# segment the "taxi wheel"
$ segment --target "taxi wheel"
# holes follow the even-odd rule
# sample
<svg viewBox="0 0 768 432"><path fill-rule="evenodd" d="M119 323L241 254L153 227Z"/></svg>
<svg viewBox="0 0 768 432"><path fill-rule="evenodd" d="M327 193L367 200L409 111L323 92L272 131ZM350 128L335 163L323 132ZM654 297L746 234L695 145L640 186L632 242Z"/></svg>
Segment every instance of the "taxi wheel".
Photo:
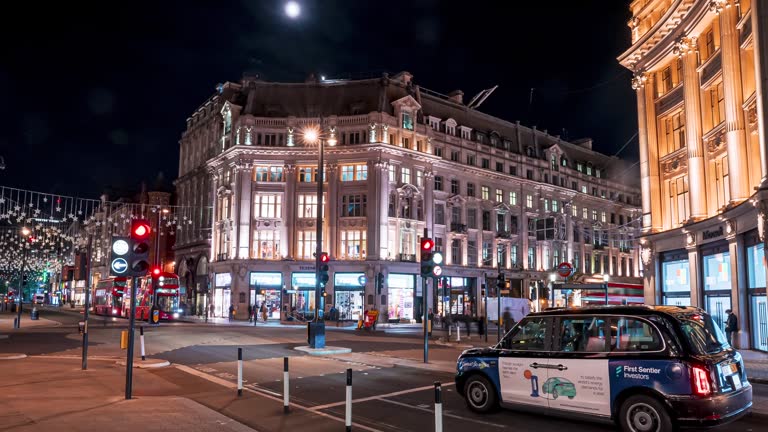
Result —
<svg viewBox="0 0 768 432"><path fill-rule="evenodd" d="M492 384L483 375L472 375L467 381L464 387L464 396L468 406L473 411L483 413L496 409L498 404L496 392Z"/></svg>
<svg viewBox="0 0 768 432"><path fill-rule="evenodd" d="M553 399L557 399L559 395L557 388L555 388L552 393Z"/></svg>
<svg viewBox="0 0 768 432"><path fill-rule="evenodd" d="M655 398L643 395L630 396L622 405L619 418L622 430L626 432L669 432L673 430L673 426L672 421L665 407Z"/></svg>

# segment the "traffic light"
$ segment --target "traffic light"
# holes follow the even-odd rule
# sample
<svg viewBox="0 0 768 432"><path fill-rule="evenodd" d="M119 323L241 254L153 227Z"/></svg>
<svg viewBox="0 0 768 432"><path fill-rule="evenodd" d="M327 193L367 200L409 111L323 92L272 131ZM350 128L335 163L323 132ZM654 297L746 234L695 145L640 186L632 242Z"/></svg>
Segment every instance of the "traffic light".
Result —
<svg viewBox="0 0 768 432"><path fill-rule="evenodd" d="M319 273L319 281L323 289L328 282L329 280L329 264L330 258L327 252L322 252L320 256Z"/></svg>
<svg viewBox="0 0 768 432"><path fill-rule="evenodd" d="M503 290L507 288L505 274L500 272L497 281L497 291L500 297L502 290Z"/></svg>
<svg viewBox="0 0 768 432"><path fill-rule="evenodd" d="M385 278L383 273L378 273L377 276L377 294L381 294L384 287Z"/></svg>
<svg viewBox="0 0 768 432"><path fill-rule="evenodd" d="M129 275L129 262L131 247L131 239L128 237L113 236L111 246L110 253L111 255L109 272L111 276L125 276Z"/></svg>
<svg viewBox="0 0 768 432"><path fill-rule="evenodd" d="M421 245L420 249L421 253L421 273L422 277L428 277L432 276L433 264L432 260L433 256L434 242L431 238L423 238L421 241Z"/></svg>
<svg viewBox="0 0 768 432"><path fill-rule="evenodd" d="M151 272L154 278L160 275L161 274L161 270L160 267L153 267Z"/></svg>
<svg viewBox="0 0 768 432"><path fill-rule="evenodd" d="M132 220L130 238L131 236L131 250L129 258L129 267L128 271L131 276L144 276L150 270L149 255L150 248L149 239L151 232L150 221L143 219Z"/></svg>

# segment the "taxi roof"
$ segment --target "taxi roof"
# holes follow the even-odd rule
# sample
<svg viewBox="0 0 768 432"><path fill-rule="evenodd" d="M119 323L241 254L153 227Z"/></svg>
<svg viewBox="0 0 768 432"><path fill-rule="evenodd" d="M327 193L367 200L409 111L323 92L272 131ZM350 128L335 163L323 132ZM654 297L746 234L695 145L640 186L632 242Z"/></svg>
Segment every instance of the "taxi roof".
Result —
<svg viewBox="0 0 768 432"><path fill-rule="evenodd" d="M590 305L592 306L560 308L549 308L543 311L529 314L535 316L561 315L566 314L572 315L589 314L611 314L634 315L639 315L643 316L664 314L673 316L681 314L696 313L703 313L702 309L696 307L686 306L654 305Z"/></svg>

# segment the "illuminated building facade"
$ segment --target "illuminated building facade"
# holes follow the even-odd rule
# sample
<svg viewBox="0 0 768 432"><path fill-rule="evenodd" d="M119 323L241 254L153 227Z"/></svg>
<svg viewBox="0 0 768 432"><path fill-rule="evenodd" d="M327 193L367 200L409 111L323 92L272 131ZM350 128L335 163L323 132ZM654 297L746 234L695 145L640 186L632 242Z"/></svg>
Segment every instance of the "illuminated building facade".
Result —
<svg viewBox="0 0 768 432"><path fill-rule="evenodd" d="M766 178L768 171L768 152L766 136L768 52L768 0L635 0L630 6L633 16L629 23L632 34L632 46L618 58L620 63L635 73L632 83L637 95L641 171L643 236L641 240L647 303L693 305L704 308L720 322L725 322L727 309L733 309L741 323L736 346L768 350L768 327L766 307L765 226L768 209Z"/></svg>
<svg viewBox="0 0 768 432"><path fill-rule="evenodd" d="M214 220L193 222L210 225L210 244L203 235L179 236L176 246L177 262L207 260L208 301L217 316L226 315L230 305L237 306L237 318L245 318L249 304L267 302L270 319L302 318L314 310L316 215L319 203L324 213L323 250L331 254L331 276L326 303L336 305L343 319L356 319L364 309L378 308L383 319L403 322L418 319L422 296L418 247L425 227L445 256L444 283L427 300L437 314L447 311L472 316L482 315L482 292L486 276L495 278L501 269L512 282L510 295L537 298L557 263L573 262L582 281L608 274L612 280L640 283L636 236L639 232L639 188L625 185L633 170L624 161L595 152L590 139L568 142L539 130L484 114L465 103L461 92L442 95L417 86L410 73L353 81L311 79L303 83L274 83L251 77L225 84L190 118L181 142L180 178L175 182L180 205L211 204ZM317 144L304 143L302 131L321 124L327 139L334 138L337 145L325 147L324 203L317 202Z"/></svg>

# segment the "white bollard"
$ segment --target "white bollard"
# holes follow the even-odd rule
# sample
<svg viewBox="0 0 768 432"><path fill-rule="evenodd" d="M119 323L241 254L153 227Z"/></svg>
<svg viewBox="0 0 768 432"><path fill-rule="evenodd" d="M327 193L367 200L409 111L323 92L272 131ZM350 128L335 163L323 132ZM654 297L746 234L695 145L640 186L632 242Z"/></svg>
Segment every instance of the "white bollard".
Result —
<svg viewBox="0 0 768 432"><path fill-rule="evenodd" d="M288 357L284 357L284 370L283 374L284 380L284 384L283 388L284 392L283 398L284 408L284 413L289 413L289 362Z"/></svg>
<svg viewBox="0 0 768 432"><path fill-rule="evenodd" d="M144 361L146 360L145 351L144 333L144 329L142 325L140 328L140 338L141 356L141 360Z"/></svg>
<svg viewBox="0 0 768 432"><path fill-rule="evenodd" d="M348 368L346 372L346 399L345 420L346 432L351 432L352 428L352 369Z"/></svg>
<svg viewBox="0 0 768 432"><path fill-rule="evenodd" d="M456 342L460 342L460 323L457 323L457 329Z"/></svg>
<svg viewBox="0 0 768 432"><path fill-rule="evenodd" d="M448 338L450 339L452 331L452 325L449 324L448 327Z"/></svg>
<svg viewBox="0 0 768 432"><path fill-rule="evenodd" d="M443 421L442 395L441 385L438 381L434 383L435 395L435 432L443 432Z"/></svg>
<svg viewBox="0 0 768 432"><path fill-rule="evenodd" d="M238 396L242 396L243 390L243 365L242 348L238 347L238 375L237 390Z"/></svg>

